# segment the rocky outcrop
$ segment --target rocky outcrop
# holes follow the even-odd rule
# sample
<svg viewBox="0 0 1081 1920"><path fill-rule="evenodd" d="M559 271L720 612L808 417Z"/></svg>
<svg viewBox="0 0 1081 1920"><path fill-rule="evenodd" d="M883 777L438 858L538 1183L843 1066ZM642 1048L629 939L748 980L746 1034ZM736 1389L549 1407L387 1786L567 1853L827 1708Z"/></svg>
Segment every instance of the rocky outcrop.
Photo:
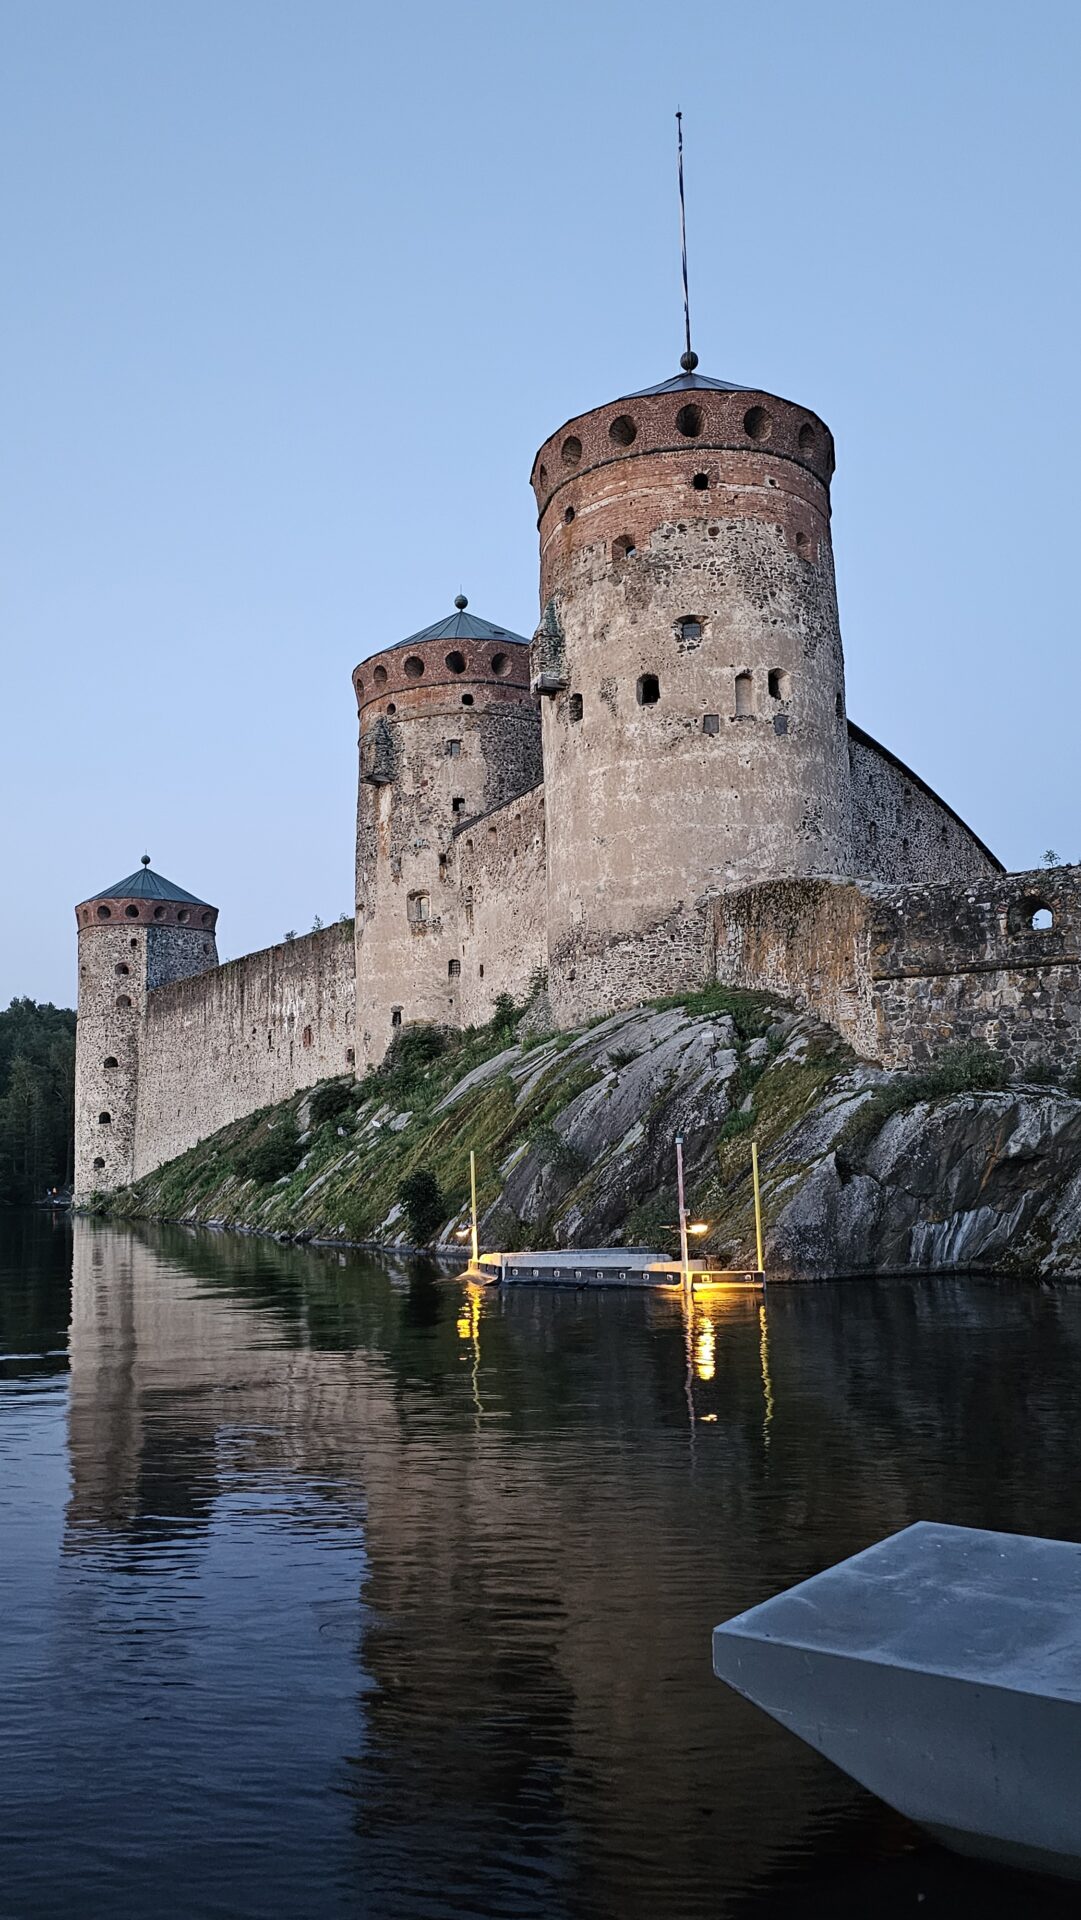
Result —
<svg viewBox="0 0 1081 1920"><path fill-rule="evenodd" d="M616 1015L580 1033L514 1041L492 1032L452 1041L448 1051L358 1083L333 1083L330 1100L309 1094L227 1130L110 1201L110 1211L236 1226L324 1240L399 1245L411 1238L398 1191L404 1176L423 1168L437 1180L446 1215L436 1243L457 1249L467 1216L469 1148L477 1153L483 1246L674 1245L674 1136L683 1135L690 1206L711 1225L702 1247L731 1267L749 1263L754 1245L750 1145L760 1146L768 1270L776 1278L960 1269L1081 1277L1081 1101L1047 1085L929 1092L928 1083L860 1064L832 1031L766 997L714 989L691 999ZM260 1182L260 1150L278 1129L296 1142L292 1170Z"/></svg>

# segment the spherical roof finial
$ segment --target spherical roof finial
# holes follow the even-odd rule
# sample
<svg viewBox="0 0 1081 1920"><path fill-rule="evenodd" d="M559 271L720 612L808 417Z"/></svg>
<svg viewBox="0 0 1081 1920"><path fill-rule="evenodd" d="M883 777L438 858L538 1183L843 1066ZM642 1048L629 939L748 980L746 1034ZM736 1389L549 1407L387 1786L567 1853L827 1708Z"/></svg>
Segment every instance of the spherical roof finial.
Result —
<svg viewBox="0 0 1081 1920"><path fill-rule="evenodd" d="M464 594L460 593L455 597L454 606L459 611L464 611L468 604L467 598Z"/></svg>
<svg viewBox="0 0 1081 1920"><path fill-rule="evenodd" d="M683 371L690 373L695 370L698 364L698 355L692 350L688 350L681 355L680 361L680 365Z"/></svg>
<svg viewBox="0 0 1081 1920"><path fill-rule="evenodd" d="M141 864L144 868L148 868L150 865L150 858L149 854L145 853L141 857Z"/></svg>

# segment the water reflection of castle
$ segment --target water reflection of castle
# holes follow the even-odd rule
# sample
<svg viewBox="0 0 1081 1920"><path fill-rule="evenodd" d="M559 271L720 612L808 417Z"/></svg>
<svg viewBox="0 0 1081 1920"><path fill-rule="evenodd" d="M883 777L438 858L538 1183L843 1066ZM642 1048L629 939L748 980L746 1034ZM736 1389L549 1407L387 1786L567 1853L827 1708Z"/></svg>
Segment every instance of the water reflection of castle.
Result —
<svg viewBox="0 0 1081 1920"><path fill-rule="evenodd" d="M942 1366L954 1368L952 1395L929 1373L917 1295L876 1290L851 1295L842 1337L832 1295L777 1296L764 1333L756 1301L714 1302L688 1331L674 1306L657 1300L490 1296L276 1247L165 1231L143 1237L77 1221L73 1284L70 1439L72 1482L65 1546L89 1574L118 1555L148 1597L183 1571L212 1579L213 1543L267 1503L311 1538L348 1548L334 1635L349 1642L346 1687L356 1732L342 1747L341 1774L366 1887L388 1889L380 1914L429 1912L417 1889L449 1889L447 1911L510 1911L531 1917L715 1912L704 1892L768 1879L797 1835L852 1806L848 1788L709 1679L709 1630L715 1620L924 1511L936 1517L946 1506L951 1422L961 1419L977 1374L963 1326L945 1327ZM915 1490L905 1444L922 1434L928 1472ZM1030 1508L1032 1454L1021 1446L1015 1492ZM253 1584L258 1606L280 1605L273 1566ZM995 1470L999 1518L1007 1511L1014 1470ZM1048 1328L1048 1366L1064 1364L1062 1327ZM1030 1338L1039 1310L1022 1302L1001 1309L1027 1317ZM697 1419L692 1453L687 1386Z"/></svg>

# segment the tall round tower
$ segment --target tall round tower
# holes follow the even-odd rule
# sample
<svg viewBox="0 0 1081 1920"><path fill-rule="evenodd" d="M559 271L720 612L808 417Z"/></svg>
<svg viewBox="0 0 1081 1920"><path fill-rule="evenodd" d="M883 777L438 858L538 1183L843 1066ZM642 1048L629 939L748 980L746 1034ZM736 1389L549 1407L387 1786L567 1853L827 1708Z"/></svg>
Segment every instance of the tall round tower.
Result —
<svg viewBox="0 0 1081 1920"><path fill-rule="evenodd" d="M705 896L761 877L839 872L848 867L848 768L842 657L830 535L831 432L814 413L774 396L704 377L691 368L676 378L570 420L539 449L531 476L539 510L542 613L534 645L533 682L541 697L548 847L549 984L556 1016L564 1022L709 978L713 959Z"/></svg>
<svg viewBox="0 0 1081 1920"><path fill-rule="evenodd" d="M139 1046L148 993L156 987L206 971L218 964L215 941L218 910L155 873L144 855L141 869L76 907L79 969L75 1088L75 1199L96 1191L110 1191L133 1179L138 1097Z"/></svg>
<svg viewBox="0 0 1081 1920"><path fill-rule="evenodd" d="M469 921L472 902L458 887L455 829L537 785L541 777L539 718L530 692L528 643L520 636L468 612L464 596L457 596L454 614L361 662L353 677L359 713L360 767L357 826L357 1071L380 1061L397 1027L416 1022L458 1026L462 964L459 912Z"/></svg>

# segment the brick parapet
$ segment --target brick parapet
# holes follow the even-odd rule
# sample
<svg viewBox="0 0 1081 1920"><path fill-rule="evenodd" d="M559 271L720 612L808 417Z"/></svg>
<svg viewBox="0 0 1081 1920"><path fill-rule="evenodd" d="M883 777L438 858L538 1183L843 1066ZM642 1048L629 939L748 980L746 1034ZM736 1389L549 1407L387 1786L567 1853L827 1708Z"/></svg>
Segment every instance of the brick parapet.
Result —
<svg viewBox="0 0 1081 1920"><path fill-rule="evenodd" d="M77 924L81 932L128 923L155 926L176 926L215 932L219 909L202 903L129 897L97 897L81 903L75 909Z"/></svg>

